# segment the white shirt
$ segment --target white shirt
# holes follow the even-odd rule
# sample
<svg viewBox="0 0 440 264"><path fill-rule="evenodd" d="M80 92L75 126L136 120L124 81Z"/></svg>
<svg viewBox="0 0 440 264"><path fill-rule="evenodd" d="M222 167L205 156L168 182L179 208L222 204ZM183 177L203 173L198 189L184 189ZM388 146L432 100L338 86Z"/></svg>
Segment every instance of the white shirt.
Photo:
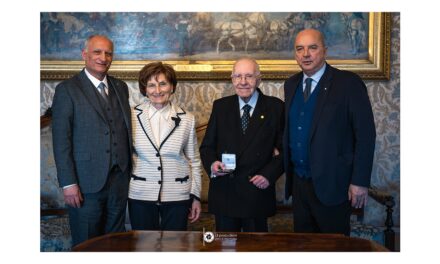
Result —
<svg viewBox="0 0 440 264"><path fill-rule="evenodd" d="M312 82L310 94L312 94L317 85L324 73L326 68L326 63L324 63L324 64L314 75L310 76L307 76L304 72L303 77L303 92L304 90L306 85L305 81L307 78L311 78L313 80Z"/></svg>
<svg viewBox="0 0 440 264"><path fill-rule="evenodd" d="M255 90L250 99L248 103L245 103L239 96L239 101L240 117L242 117L244 111L243 108L244 105L247 104L251 106L250 113L250 115L251 117L256 106L259 94L257 90Z"/></svg>
<svg viewBox="0 0 440 264"><path fill-rule="evenodd" d="M166 137L165 132L171 117L171 107L170 103L167 103L167 105L160 109L156 109L150 102L148 109L148 116L151 128L154 136L155 142L157 147L159 147L161 143L165 138Z"/></svg>
<svg viewBox="0 0 440 264"><path fill-rule="evenodd" d="M105 84L105 91L108 96L108 85L107 76L105 76L103 80L101 81L96 78L89 73L85 67L85 73L86 75L97 89L98 89L98 92L100 92L98 88L99 85L102 81Z"/></svg>

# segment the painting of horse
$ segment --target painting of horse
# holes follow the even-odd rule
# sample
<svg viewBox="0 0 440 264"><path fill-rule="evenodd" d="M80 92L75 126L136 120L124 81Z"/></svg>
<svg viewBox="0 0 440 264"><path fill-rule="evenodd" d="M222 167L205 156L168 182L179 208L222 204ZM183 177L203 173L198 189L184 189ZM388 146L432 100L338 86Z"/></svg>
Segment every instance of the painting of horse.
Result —
<svg viewBox="0 0 440 264"><path fill-rule="evenodd" d="M55 60L64 60L81 61L81 50L85 39L92 34L105 34L115 43L115 60L232 60L241 56L250 55L256 59L268 59L275 60L292 59L293 53L293 43L297 33L305 28L314 28L320 30L325 36L329 59L366 59L368 55L369 14L357 12L349 13L339 13L335 12L327 13L300 12L296 13L280 12L172 12L115 12L93 13L67 12L41 12L40 20L41 59L46 61Z"/></svg>

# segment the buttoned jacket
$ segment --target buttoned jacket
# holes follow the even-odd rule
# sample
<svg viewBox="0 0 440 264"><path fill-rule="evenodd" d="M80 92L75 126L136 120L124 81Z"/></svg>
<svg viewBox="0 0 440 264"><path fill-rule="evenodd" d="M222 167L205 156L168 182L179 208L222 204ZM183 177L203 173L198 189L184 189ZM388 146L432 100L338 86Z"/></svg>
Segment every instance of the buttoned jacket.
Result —
<svg viewBox="0 0 440 264"><path fill-rule="evenodd" d="M200 199L201 191L201 165L197 142L195 127L195 117L175 104L171 104L170 112L170 116L167 120L167 125L164 132L165 136L158 146L156 142L150 122L148 118L148 113L149 101L132 108L132 123L133 129L132 137L134 150L133 159L133 168L129 191L129 198L138 200L160 202L168 202L181 201L190 199L190 194Z"/></svg>

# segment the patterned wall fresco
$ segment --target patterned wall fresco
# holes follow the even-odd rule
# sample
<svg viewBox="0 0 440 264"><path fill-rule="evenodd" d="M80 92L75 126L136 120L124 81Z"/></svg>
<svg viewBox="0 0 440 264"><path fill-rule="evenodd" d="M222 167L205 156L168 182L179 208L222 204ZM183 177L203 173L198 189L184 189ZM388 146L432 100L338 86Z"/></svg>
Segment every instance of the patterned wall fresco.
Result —
<svg viewBox="0 0 440 264"><path fill-rule="evenodd" d="M376 146L372 177L372 185L392 193L397 203L394 214L394 224L400 226L400 14L393 14L391 57L391 79L387 81L366 81L367 86L374 113L377 133ZM208 122L213 100L233 94L232 85L228 81L206 82L194 82L187 81L179 83L173 100L195 115L197 120L197 125L202 125ZM54 166L51 141L50 129L42 129L41 134L41 171L42 193L56 192L57 184L54 180L56 173ZM382 225L385 218L385 212L381 205L370 199L366 211L364 221L374 225ZM40 103L40 112L42 115L51 104L55 87L60 82L50 81L42 81L40 87L41 92ZM260 87L264 93L284 99L283 86L283 81L264 81ZM134 106L144 100L137 89L137 81L127 81L131 93L130 104ZM277 197L278 201L283 201L283 186L284 180L280 179L277 184ZM203 197L206 198L207 180L205 176ZM55 197L59 198L60 193L54 193Z"/></svg>

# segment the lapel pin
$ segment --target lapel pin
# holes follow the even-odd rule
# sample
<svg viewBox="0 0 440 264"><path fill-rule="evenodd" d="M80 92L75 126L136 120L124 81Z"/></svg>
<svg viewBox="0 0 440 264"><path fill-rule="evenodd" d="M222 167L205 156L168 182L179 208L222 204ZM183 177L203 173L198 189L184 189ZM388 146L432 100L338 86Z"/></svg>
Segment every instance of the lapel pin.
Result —
<svg viewBox="0 0 440 264"><path fill-rule="evenodd" d="M264 115L261 115L260 118L263 119L264 119Z"/></svg>
<svg viewBox="0 0 440 264"><path fill-rule="evenodd" d="M324 89L326 92L327 88L327 87L325 87Z"/></svg>

